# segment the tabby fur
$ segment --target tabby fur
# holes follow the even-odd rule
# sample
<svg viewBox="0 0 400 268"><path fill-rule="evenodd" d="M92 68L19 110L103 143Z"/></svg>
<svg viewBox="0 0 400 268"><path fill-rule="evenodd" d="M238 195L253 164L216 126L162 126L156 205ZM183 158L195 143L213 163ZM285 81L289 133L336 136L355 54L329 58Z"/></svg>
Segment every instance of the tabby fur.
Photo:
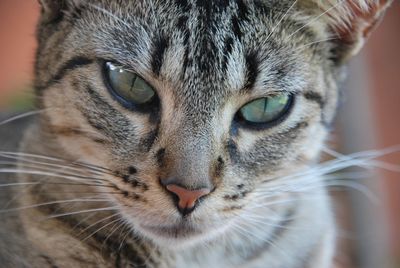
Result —
<svg viewBox="0 0 400 268"><path fill-rule="evenodd" d="M7 267L311 267L319 268L331 267L335 249L335 221L323 174L310 172L327 137L337 107L340 83L343 79L343 67L349 58L359 50L371 27L380 17L391 1L247 0L133 0L41 0L42 13L37 31L38 45L35 69L35 85L39 115L26 132L19 151L30 154L19 160L18 169L26 170L34 163L42 174L36 175L19 172L19 182L39 182L15 193L19 208L45 203L40 206L19 211L13 223L22 230L0 232L0 262ZM133 112L124 108L107 92L102 75L102 61L116 62L140 75L155 88L161 102L159 108L147 113ZM289 115L279 123L264 129L247 129L231 123L238 109L249 101L282 91L295 94L295 103ZM173 199L160 183L160 178L174 176L182 186L195 189L211 184L214 190L200 201L192 213L184 217L178 213Z"/></svg>

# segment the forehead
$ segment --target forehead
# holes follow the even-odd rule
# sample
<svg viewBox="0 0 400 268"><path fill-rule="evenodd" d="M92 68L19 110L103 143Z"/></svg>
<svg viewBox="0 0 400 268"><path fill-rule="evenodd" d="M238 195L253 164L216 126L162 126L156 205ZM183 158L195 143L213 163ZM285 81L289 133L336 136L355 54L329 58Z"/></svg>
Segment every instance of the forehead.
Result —
<svg viewBox="0 0 400 268"><path fill-rule="evenodd" d="M300 76L305 69L304 54L295 49L301 44L306 43L309 36L305 35L300 39L289 34L300 26L291 21L290 15L281 20L290 6L279 1L210 0L182 0L160 1L97 1L89 3L87 7L88 15L76 25L93 37L96 52L104 57L118 62L147 78L168 81L176 90L184 91L182 96L191 96L197 99L201 99L211 95L222 95L245 88L258 87L262 88L295 90L299 85L293 83L293 76Z"/></svg>

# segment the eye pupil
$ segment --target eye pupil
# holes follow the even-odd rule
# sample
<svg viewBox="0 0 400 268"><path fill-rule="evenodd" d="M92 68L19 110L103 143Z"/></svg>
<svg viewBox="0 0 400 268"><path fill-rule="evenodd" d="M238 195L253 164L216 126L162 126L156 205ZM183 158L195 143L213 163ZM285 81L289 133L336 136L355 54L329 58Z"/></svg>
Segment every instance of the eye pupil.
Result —
<svg viewBox="0 0 400 268"><path fill-rule="evenodd" d="M134 85L136 80L136 76L135 75L132 79L130 90L132 93L133 91Z"/></svg>
<svg viewBox="0 0 400 268"><path fill-rule="evenodd" d="M268 124L273 122L279 119L285 115L289 109L291 105L292 101L292 95L285 93L281 93L274 96L257 99L252 101L241 107L239 111L240 117L245 123L254 124Z"/></svg>
<svg viewBox="0 0 400 268"><path fill-rule="evenodd" d="M104 66L104 71L103 73L105 78L106 84L112 96L124 106L131 109L141 107L144 105L150 105L155 97L156 96L155 92L151 86L143 79L136 74L130 71L128 71L110 62L106 62Z"/></svg>

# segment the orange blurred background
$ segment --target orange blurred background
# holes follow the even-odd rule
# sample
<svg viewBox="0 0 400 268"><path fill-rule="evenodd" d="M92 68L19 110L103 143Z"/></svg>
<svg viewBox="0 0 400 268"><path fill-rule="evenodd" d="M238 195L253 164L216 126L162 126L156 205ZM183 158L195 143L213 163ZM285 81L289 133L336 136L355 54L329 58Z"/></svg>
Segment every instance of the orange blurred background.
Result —
<svg viewBox="0 0 400 268"><path fill-rule="evenodd" d="M400 144L400 15L400 1L396 1L387 13L386 17L373 34L360 56L368 64L366 73L368 77L370 91L364 94L369 94L370 105L372 116L371 123L374 127L374 146L378 149ZM37 1L17 0L0 0L0 58L2 62L0 66L0 110L8 106L13 98L21 92L29 91L32 79L32 68L34 60L35 46L35 25L38 18L39 8ZM380 171L380 175L383 188L389 226L389 243L393 259L400 260L400 173ZM381 160L400 165L400 153L387 156ZM395 267L400 267L399 262Z"/></svg>
<svg viewBox="0 0 400 268"><path fill-rule="evenodd" d="M0 66L0 106L9 103L10 98L13 98L16 91L27 90L31 82L33 73L32 68L34 61L35 45L35 27L39 12L39 6L37 1L28 0L0 0L0 58L2 62Z"/></svg>

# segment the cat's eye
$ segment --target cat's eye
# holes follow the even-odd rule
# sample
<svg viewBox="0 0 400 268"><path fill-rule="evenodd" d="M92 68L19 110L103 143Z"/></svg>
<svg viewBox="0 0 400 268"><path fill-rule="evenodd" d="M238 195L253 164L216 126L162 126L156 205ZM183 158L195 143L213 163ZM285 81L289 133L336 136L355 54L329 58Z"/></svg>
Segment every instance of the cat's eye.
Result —
<svg viewBox="0 0 400 268"><path fill-rule="evenodd" d="M266 124L274 122L282 118L287 113L290 108L293 101L293 96L288 93L280 93L273 96L262 98L257 99L250 102L241 107L239 111L239 117L247 123L256 124Z"/></svg>
<svg viewBox="0 0 400 268"><path fill-rule="evenodd" d="M107 85L113 96L125 106L128 108L132 108L132 106L142 106L151 102L157 96L154 90L146 81L136 74L130 71L128 71L110 62L106 62L104 68L104 73Z"/></svg>

